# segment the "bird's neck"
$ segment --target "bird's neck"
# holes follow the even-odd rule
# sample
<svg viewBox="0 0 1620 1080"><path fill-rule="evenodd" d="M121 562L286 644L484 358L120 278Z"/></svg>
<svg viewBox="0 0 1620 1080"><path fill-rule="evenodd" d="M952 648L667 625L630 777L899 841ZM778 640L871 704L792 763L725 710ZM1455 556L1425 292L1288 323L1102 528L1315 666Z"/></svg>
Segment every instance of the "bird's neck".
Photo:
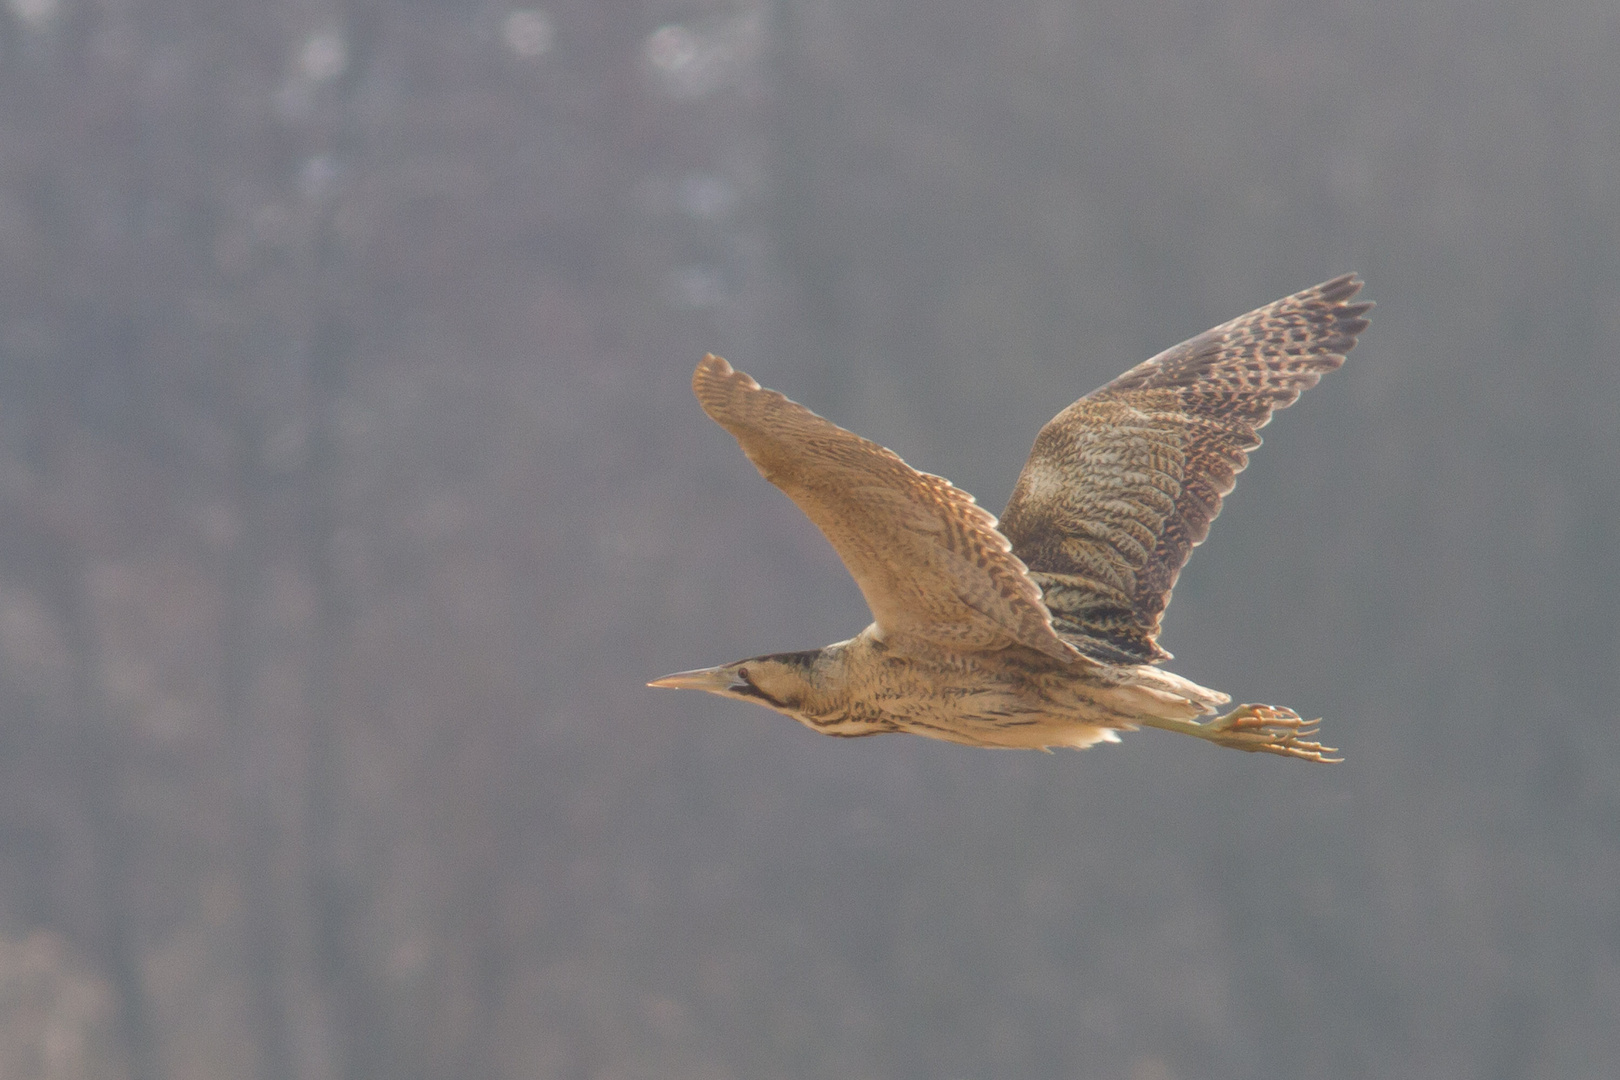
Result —
<svg viewBox="0 0 1620 1080"><path fill-rule="evenodd" d="M794 716L806 725L827 734L854 736L874 734L896 730L893 725L883 721L873 706L871 690L877 681L877 671L883 666L888 647L872 626L854 638L827 646L820 651L807 674L807 694Z"/></svg>

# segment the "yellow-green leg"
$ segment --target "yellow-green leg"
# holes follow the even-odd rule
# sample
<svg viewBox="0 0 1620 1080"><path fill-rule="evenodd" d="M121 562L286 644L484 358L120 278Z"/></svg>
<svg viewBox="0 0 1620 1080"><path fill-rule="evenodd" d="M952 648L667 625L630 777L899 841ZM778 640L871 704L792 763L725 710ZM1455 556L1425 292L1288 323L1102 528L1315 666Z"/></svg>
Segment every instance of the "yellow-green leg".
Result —
<svg viewBox="0 0 1620 1080"><path fill-rule="evenodd" d="M1310 739L1318 735L1320 720L1304 720L1291 709L1259 704L1244 704L1225 715L1206 722L1152 718L1144 718L1138 721L1142 725L1190 735L1223 746L1251 752L1267 752L1323 763L1337 763L1344 759L1328 757L1338 751Z"/></svg>

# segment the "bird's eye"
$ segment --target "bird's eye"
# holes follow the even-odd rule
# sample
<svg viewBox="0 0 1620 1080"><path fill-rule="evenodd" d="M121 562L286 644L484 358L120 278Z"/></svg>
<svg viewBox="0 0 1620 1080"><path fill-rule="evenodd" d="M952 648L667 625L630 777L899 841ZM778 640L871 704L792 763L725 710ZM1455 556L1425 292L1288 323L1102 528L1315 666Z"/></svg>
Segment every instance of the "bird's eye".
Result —
<svg viewBox="0 0 1620 1080"><path fill-rule="evenodd" d="M737 675L739 679L752 685L752 681L750 677L748 669L746 667L742 667L737 670Z"/></svg>

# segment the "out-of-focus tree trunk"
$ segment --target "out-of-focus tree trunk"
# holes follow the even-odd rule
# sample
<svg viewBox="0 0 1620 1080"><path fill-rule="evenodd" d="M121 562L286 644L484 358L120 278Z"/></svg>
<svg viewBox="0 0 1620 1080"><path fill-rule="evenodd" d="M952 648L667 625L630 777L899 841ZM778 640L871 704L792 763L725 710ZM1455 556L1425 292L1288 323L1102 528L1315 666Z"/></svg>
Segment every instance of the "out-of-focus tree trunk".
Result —
<svg viewBox="0 0 1620 1080"><path fill-rule="evenodd" d="M232 738L240 873L246 889L248 970L265 1080L340 1080L353 1052L346 1007L354 991L347 964L349 942L342 872L336 861L341 770L334 666L343 642L342 611L332 579L338 448L331 429L349 358L349 267L331 220L340 173L360 168L348 119L349 90L358 77L355 38L337 8L294 43L280 118L257 136L276 148L269 158L289 196L282 204L284 244L279 261L221 302L239 308L224 398L236 458L232 471L239 529L226 571L223 700Z"/></svg>

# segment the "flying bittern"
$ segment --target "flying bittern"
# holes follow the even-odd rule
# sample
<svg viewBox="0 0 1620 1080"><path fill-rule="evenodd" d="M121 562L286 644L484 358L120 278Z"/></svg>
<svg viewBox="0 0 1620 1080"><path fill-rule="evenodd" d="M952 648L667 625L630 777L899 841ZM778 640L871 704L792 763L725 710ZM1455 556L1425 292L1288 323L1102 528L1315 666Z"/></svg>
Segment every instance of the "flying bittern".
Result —
<svg viewBox="0 0 1620 1080"><path fill-rule="evenodd" d="M1155 641L1174 584L1193 547L1202 542L1271 415L1343 362L1367 322L1368 302L1351 303L1363 283L1347 274L1251 312L1160 354L1072 404L1041 429L1000 522L947 480L912 469L893 452L835 425L709 354L697 365L692 388L705 411L732 434L762 474L789 495L830 541L862 591L875 620L855 638L812 651L773 654L659 678L650 686L698 689L767 706L825 734L851 737L903 731L975 746L1016 748L1087 747L1143 725L1189 734L1223 746L1325 762L1336 751L1313 740L1317 727L1290 709L1252 704L1200 723L1231 698L1158 667L1169 655Z"/></svg>

